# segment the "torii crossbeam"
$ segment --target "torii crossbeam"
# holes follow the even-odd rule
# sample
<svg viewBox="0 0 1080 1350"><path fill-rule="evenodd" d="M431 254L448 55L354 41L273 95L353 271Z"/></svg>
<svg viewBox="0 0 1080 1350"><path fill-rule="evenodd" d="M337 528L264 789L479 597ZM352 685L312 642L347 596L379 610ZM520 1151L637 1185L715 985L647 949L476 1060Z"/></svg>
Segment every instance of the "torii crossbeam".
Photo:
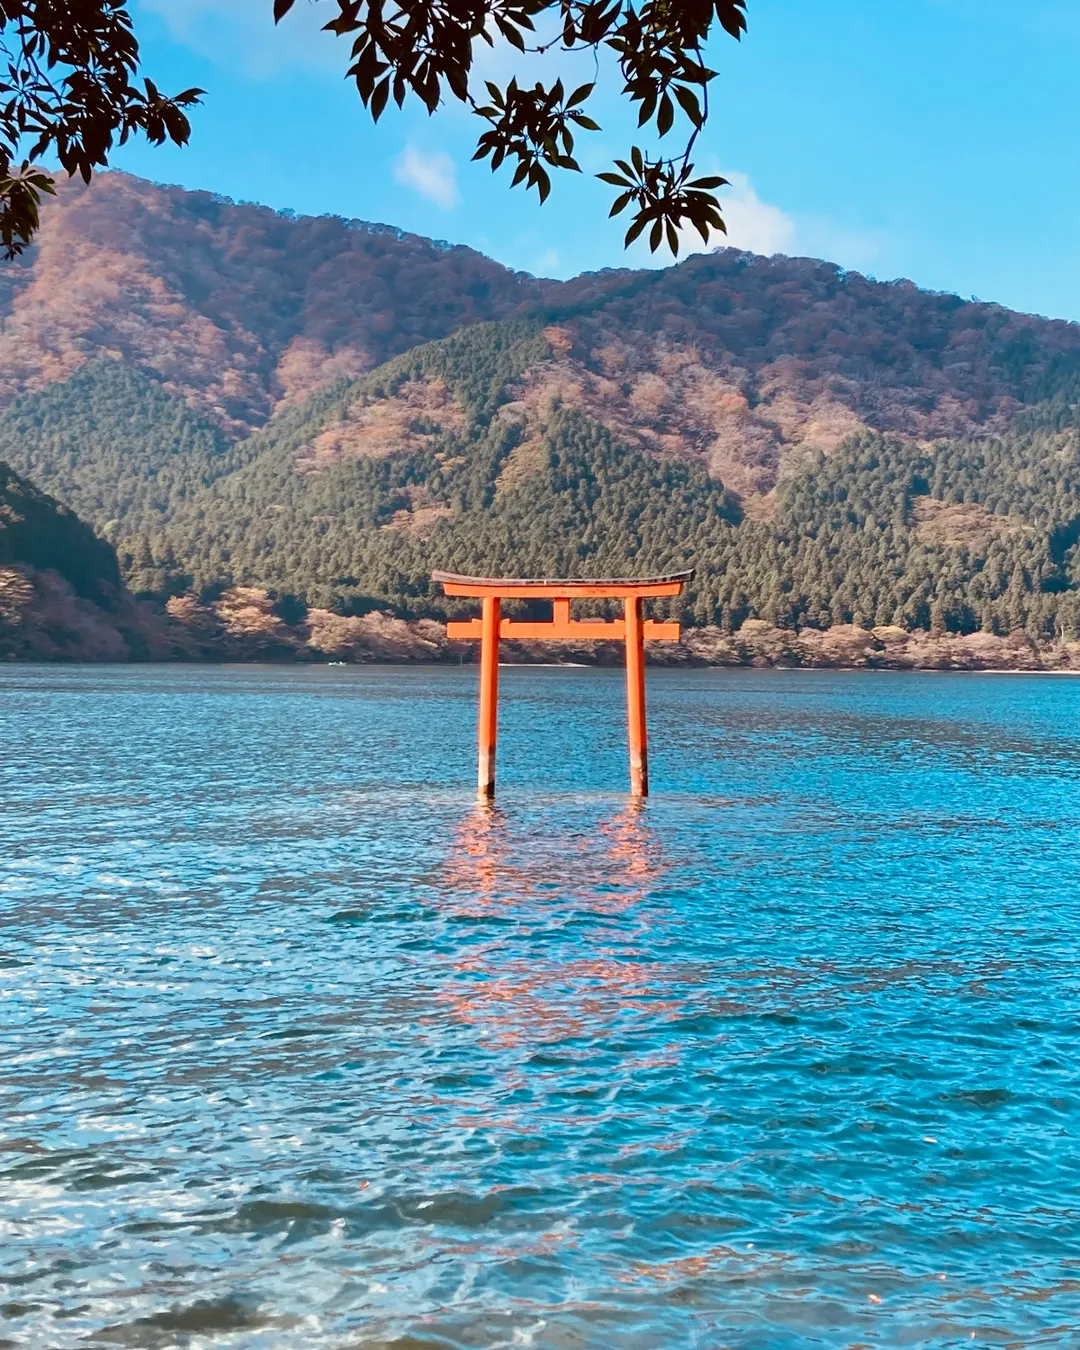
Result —
<svg viewBox="0 0 1080 1350"><path fill-rule="evenodd" d="M431 580L442 585L446 595L474 597L482 600L482 618L447 623L447 636L452 639L481 639L478 739L478 794L483 800L494 797L497 728L498 654L500 638L534 641L621 640L625 642L631 793L639 797L648 796L648 770L645 704L644 641L677 641L682 633L678 621L660 622L643 618L643 599L679 595L694 573L690 570L653 578L599 580L486 578L434 571ZM571 600L582 598L623 599L625 618L613 620L571 619ZM523 621L501 618L502 599L543 599L552 601L551 621Z"/></svg>

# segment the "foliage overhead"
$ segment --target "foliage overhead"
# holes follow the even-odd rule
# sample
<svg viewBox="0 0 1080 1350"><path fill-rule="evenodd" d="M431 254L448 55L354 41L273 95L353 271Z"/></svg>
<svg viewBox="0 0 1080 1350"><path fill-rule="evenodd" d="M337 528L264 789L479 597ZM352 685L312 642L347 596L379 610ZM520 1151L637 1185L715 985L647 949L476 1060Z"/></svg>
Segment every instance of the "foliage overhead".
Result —
<svg viewBox="0 0 1080 1350"><path fill-rule="evenodd" d="M601 178L618 189L611 215L633 208L627 244L647 229L654 252L664 241L677 254L680 228L693 226L705 241L725 228L715 191L726 183L720 176L694 176L693 147L709 115L709 89L718 74L704 62L705 45L716 28L739 40L746 28L746 0L534 0L331 0L338 12L324 27L352 42L349 75L375 121L392 98L400 107L411 94L433 113L448 96L468 106L485 124L474 158L489 159L494 172L507 162L514 166L513 183L535 188L542 203L551 192L551 170L580 171L574 138L601 129L587 111L596 80L568 90L560 79L528 85L513 77L503 86L484 80L482 93L473 71L475 43L503 39L521 54L585 53L612 55L641 127L652 126L661 142L679 122L686 128L679 147L670 153L633 147ZM140 72L140 54L129 11L119 0L0 0L0 52L7 70L0 78L0 246L9 260L24 249L38 230L41 196L54 193L54 181L38 162L53 154L68 174L89 181L95 169L107 166L112 148L140 132L154 144L187 142L191 129L185 112L205 91L193 88L168 96ZM296 0L272 0L275 21L293 9Z"/></svg>
<svg viewBox="0 0 1080 1350"><path fill-rule="evenodd" d="M535 187L542 203L550 193L552 169L581 171L574 153L576 135L601 129L585 110L596 88L595 80L568 91L560 79L526 86L513 77L503 87L487 80L480 95L473 72L475 43L491 45L500 37L521 54L592 53L598 70L601 53L612 52L623 82L622 93L637 110L639 128L651 124L662 140L681 117L688 129L678 151L651 155L635 145L602 179L619 189L610 215L635 208L625 243L630 244L647 226L653 252L666 240L673 255L679 252L679 228L692 225L707 244L711 233L726 231L715 191L727 182L718 176L694 177L693 146L709 115L709 88L718 73L705 64L704 47L716 27L739 41L746 28L746 0L507 0L332 0L339 12L324 28L352 41L349 76L376 121L392 98L399 107L413 94L433 114L447 95L469 107L487 126L479 138L475 159L490 159L493 172L508 161L515 166L512 183ZM294 8L296 0L273 0L276 21Z"/></svg>
<svg viewBox="0 0 1080 1350"><path fill-rule="evenodd" d="M54 154L68 174L89 182L95 168L106 166L112 147L141 132L152 144L187 143L190 127L183 109L197 103L202 90L191 88L169 98L147 76L138 85L139 49L127 9L115 0L0 0L0 51L5 69L0 74L0 246L8 260L21 253L38 229L41 195L54 193L53 179L35 164L40 158Z"/></svg>

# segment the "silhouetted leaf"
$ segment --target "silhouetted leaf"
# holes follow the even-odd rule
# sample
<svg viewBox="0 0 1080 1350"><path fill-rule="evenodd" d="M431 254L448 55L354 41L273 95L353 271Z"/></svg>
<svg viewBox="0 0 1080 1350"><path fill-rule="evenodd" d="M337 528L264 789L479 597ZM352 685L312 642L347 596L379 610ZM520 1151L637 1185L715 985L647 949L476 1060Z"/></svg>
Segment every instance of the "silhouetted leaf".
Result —
<svg viewBox="0 0 1080 1350"><path fill-rule="evenodd" d="M617 61L625 98L637 107L640 126L654 123L661 138L672 132L676 100L696 132L704 122L703 102L696 91L716 77L700 60L714 24L738 39L745 29L745 0L646 0L637 9L619 0L399 0L388 8L379 0L322 0L330 15L323 28L348 43L347 75L374 121L380 120L391 98L399 108L412 96L432 114L450 98L468 106L489 125L478 139L474 159L488 159L496 171L509 159L514 165L512 184L535 186L542 201L551 193L551 177L540 166L577 173L574 132L599 132L599 124L583 110L597 90L593 80L566 92L562 79L523 86L514 71L504 89L486 81L489 103L476 105L474 51L478 37L491 46L496 32L512 50L524 54L539 15L555 18L565 47L591 48L597 60L605 49ZM187 144L192 129L184 110L199 102L203 91L192 88L170 98L140 68L140 53L128 13L121 0L0 0L0 53L7 58L7 76L0 79L0 177L11 172L15 147L31 147L30 159L52 157L68 172L89 181L95 169L107 166L111 151L138 133L154 144ZM627 163L616 161L627 181L612 184L630 192L650 221L699 221L705 205L689 201L688 191L710 192L719 178L687 184L691 138L680 156L653 161L635 146ZM9 252L17 254L37 229L23 193L0 201L0 236ZM295 7L295 0L270 0L275 24ZM541 57L561 45L557 37L537 48ZM55 84L48 71L54 66L64 74Z"/></svg>

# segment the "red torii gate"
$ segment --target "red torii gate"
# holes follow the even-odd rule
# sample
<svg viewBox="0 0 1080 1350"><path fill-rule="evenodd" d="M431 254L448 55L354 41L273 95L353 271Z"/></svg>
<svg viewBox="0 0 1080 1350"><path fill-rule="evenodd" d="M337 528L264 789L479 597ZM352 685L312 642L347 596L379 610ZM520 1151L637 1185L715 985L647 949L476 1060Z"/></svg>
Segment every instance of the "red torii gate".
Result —
<svg viewBox="0 0 1080 1350"><path fill-rule="evenodd" d="M694 572L689 570L646 579L576 580L488 578L433 571L431 580L442 585L446 595L481 598L483 618L447 623L447 636L452 639L481 639L478 739L478 795L485 800L494 797L498 682L498 647L501 638L546 641L575 640L621 640L625 641L631 793L640 797L648 796L648 773L645 704L644 641L678 641L681 632L679 621L660 622L643 618L643 600L647 597L675 596L681 593ZM623 599L625 618L613 620L571 619L571 600L581 598ZM502 599L551 599L552 621L523 621L501 618Z"/></svg>

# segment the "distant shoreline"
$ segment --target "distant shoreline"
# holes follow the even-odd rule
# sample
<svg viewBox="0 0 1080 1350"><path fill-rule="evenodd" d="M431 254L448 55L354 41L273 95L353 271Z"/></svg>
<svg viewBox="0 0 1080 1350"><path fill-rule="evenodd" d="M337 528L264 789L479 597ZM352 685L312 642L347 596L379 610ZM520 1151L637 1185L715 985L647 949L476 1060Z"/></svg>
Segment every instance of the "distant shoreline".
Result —
<svg viewBox="0 0 1080 1350"><path fill-rule="evenodd" d="M476 660L476 643L449 641L444 623L434 618L405 619L381 608L353 616L311 607L293 624L280 617L270 594L262 588L238 586L205 603L190 593L169 600L164 606L117 591L94 602L78 595L59 574L22 567L8 569L8 586L0 598L0 661L184 663L434 663L467 664ZM1037 639L1021 629L1008 634L909 631L893 625L840 624L824 629L784 629L760 619L748 619L734 632L714 626L685 627L681 642L647 644L647 658L651 666L811 669L958 670L992 673L1080 673L1080 641L1069 638ZM579 643L503 643L501 657L506 665L622 666L625 657L621 641L587 641Z"/></svg>
<svg viewBox="0 0 1080 1350"><path fill-rule="evenodd" d="M202 658L142 660L134 659L100 660L72 658L53 659L31 658L18 659L9 656L0 661L0 669L12 671L22 669L57 670L83 668L101 670L122 669L292 670L319 670L336 669L340 672L365 670L444 669L475 669L479 663L387 657L348 662L252 658L247 660ZM649 664L650 673L667 672L687 673L728 672L732 673L822 675L837 674L896 675L972 675L1002 677L1080 677L1080 669L1024 668L873 666L866 665L798 666L737 664L711 665L666 662ZM623 664L615 662L524 661L499 662L500 670L601 670L622 672Z"/></svg>

